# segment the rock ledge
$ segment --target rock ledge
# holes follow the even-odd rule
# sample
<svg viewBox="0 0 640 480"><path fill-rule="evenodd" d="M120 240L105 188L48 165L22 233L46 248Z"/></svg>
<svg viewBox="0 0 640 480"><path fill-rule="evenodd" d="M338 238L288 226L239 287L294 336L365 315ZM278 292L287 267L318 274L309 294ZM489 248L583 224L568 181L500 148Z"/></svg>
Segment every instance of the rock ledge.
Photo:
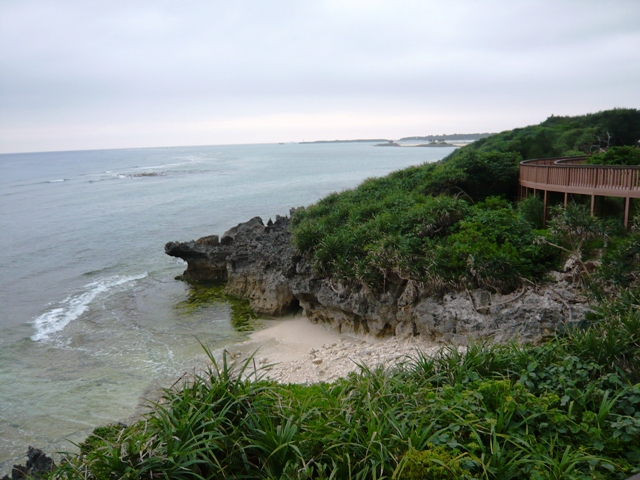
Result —
<svg viewBox="0 0 640 480"><path fill-rule="evenodd" d="M500 342L516 339L522 342L538 342L566 324L581 321L590 306L564 275L557 273L555 283L536 286L532 285L507 295L495 294L485 290L454 292L439 296L430 295L419 283L400 279L390 282L382 292L373 292L364 285L346 285L318 276L313 270L310 259L300 254L292 244L289 228L290 217L279 217L264 224L261 218L256 217L227 231L220 239L215 235L188 242L168 242L165 247L166 254L184 259L189 264L182 278L190 282L226 282L227 293L250 301L252 308L259 314L277 316L301 310L314 323L323 323L342 333L367 335L375 337L395 336L401 339L418 336L427 341L465 345L471 339L487 338Z"/></svg>

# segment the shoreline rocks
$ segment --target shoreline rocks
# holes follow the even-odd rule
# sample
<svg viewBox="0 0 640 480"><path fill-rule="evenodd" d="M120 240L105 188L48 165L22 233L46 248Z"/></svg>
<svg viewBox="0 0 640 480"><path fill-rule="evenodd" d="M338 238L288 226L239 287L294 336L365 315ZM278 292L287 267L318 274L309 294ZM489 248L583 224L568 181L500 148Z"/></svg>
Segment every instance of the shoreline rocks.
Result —
<svg viewBox="0 0 640 480"><path fill-rule="evenodd" d="M11 472L11 478L7 474L0 480L13 480L32 479L34 480L43 479L47 477L49 473L55 469L55 462L42 451L31 446L29 446L27 454L27 461L25 465L14 465Z"/></svg>
<svg viewBox="0 0 640 480"><path fill-rule="evenodd" d="M556 282L543 285L531 285L509 294L493 294L486 290L453 292L438 296L430 294L419 283L398 278L389 280L381 292L374 292L365 285L337 283L314 272L310 259L297 251L291 241L290 218L278 216L275 221L264 224L261 218L256 217L229 230L219 239L215 235L188 242L168 242L165 247L166 254L184 259L189 264L181 278L189 282L226 283L226 291L231 295L248 300L258 314L279 316L301 310L311 322L326 324L341 333L380 337L395 336L401 339L417 337L433 342L466 345L470 339L488 338L500 342L516 339L522 342L537 342L551 335L565 324L582 320L589 306L576 288L562 274L556 273Z"/></svg>

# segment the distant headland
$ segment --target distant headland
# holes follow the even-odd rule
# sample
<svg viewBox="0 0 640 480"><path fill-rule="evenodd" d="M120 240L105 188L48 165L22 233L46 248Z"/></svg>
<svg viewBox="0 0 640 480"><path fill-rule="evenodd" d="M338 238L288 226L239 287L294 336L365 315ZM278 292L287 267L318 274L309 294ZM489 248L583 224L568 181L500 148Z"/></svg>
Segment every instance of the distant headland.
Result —
<svg viewBox="0 0 640 480"><path fill-rule="evenodd" d="M477 133L461 134L455 133L453 134L448 134L404 137L397 140L379 138L375 139L318 140L314 141L307 141L297 142L300 144L322 144L345 143L371 143L375 146L410 147L455 147L464 145L483 138L489 137L493 133Z"/></svg>
<svg viewBox="0 0 640 480"><path fill-rule="evenodd" d="M384 142L388 142L388 139L362 139L340 140L327 140L307 141L297 142L300 144L312 144L333 143L369 143Z"/></svg>
<svg viewBox="0 0 640 480"><path fill-rule="evenodd" d="M412 142L416 141L421 142L462 141L473 141L488 137L495 133L479 133L461 134L455 133L453 134L431 135L423 136L419 136L405 137L398 140L398 142Z"/></svg>

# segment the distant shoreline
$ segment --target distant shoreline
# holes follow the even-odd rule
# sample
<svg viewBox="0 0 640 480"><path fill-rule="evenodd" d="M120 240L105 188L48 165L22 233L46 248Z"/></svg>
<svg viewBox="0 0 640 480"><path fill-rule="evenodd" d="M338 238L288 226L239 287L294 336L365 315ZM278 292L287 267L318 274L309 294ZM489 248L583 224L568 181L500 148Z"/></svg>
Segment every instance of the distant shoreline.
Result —
<svg viewBox="0 0 640 480"><path fill-rule="evenodd" d="M458 146L453 144L438 145L435 143L451 141L469 143L493 135L493 133L482 133L456 134L449 134L405 137L395 140L379 138L375 139L343 139L306 141L296 142L300 144L323 144L346 143L387 143L391 146L418 146L422 147L429 146ZM415 144L409 145L400 145L399 142L428 142L417 145Z"/></svg>
<svg viewBox="0 0 640 480"><path fill-rule="evenodd" d="M385 139L352 139L350 140L327 140L307 141L297 142L300 144L313 144L334 143L368 143L383 142L387 142L391 140Z"/></svg>

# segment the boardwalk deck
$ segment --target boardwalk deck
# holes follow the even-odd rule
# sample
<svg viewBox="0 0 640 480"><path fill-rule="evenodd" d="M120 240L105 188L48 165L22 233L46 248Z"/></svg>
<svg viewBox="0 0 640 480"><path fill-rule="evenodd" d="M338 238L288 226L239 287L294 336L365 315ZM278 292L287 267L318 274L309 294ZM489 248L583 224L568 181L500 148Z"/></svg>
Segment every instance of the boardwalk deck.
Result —
<svg viewBox="0 0 640 480"><path fill-rule="evenodd" d="M621 166L583 165L588 157L565 157L528 160L520 163L520 198L528 196L530 190L543 192L544 204L545 222L548 203L548 192L560 192L565 194L564 204L567 203L569 194L591 195L591 213L593 214L596 196L608 196L625 198L624 226L628 228L630 203L632 198L640 198L640 166Z"/></svg>

